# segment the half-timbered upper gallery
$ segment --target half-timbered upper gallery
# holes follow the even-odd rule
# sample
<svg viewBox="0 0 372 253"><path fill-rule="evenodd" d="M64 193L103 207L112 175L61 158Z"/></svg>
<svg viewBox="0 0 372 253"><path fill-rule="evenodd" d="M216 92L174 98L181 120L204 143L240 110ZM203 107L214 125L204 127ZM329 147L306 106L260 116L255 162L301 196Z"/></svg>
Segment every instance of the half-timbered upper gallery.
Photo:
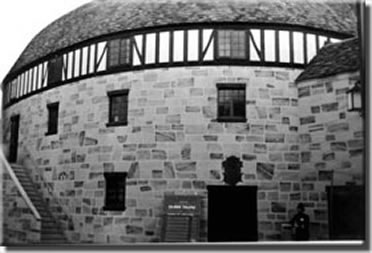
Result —
<svg viewBox="0 0 372 253"><path fill-rule="evenodd" d="M298 203L303 203L310 218L310 240L347 239L363 239L364 231L356 225L363 223L364 170L363 161L364 144L362 91L364 86L358 23L362 3L347 1L258 1L228 0L224 1L196 0L94 0L59 18L35 36L22 53L3 81L3 144L6 157L4 179L4 243L86 243L123 244L135 242L190 242L273 241L286 240L285 224L294 216ZM346 214L350 217L358 216L353 225L339 223ZM352 200L340 210L344 199Z"/></svg>

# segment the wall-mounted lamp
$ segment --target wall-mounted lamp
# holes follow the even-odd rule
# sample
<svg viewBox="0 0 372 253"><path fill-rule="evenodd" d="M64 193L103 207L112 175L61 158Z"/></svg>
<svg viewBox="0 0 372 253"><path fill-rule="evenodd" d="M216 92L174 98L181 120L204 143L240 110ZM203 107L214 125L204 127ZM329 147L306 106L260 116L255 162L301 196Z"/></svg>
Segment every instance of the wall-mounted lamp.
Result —
<svg viewBox="0 0 372 253"><path fill-rule="evenodd" d="M360 81L356 81L354 85L351 89L347 91L348 99L348 111L357 111L362 112L362 98Z"/></svg>

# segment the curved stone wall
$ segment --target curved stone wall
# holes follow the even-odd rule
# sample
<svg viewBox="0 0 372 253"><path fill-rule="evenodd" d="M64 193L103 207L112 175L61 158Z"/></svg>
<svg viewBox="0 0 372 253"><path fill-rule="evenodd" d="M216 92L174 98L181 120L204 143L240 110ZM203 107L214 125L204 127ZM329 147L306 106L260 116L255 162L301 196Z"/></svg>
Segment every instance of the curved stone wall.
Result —
<svg viewBox="0 0 372 253"><path fill-rule="evenodd" d="M231 155L237 156L243 163L243 185L258 185L257 203L259 240L280 240L281 224L292 217L298 202L307 201L312 225L317 230L311 234L318 239L327 238L326 198L324 189L325 181L317 183L314 189L314 182L304 182L301 167L303 147L298 136L302 130L299 118L304 116L299 110L298 87L293 83L300 71L292 69L256 67L220 66L216 67L195 67L165 68L108 75L87 79L51 89L21 101L4 110L4 136L5 146L9 141L9 117L20 113L19 163L27 156L36 162L36 167L29 166L31 170L39 170L73 223L73 229L66 232L72 242L118 243L160 241L161 235L164 195L198 195L202 197L202 212L200 232L200 241L207 241L207 193L206 186L223 184L222 162ZM217 123L217 83L246 83L246 123ZM103 211L105 182L103 172L128 172L126 191L126 211ZM107 127L109 107L107 91L129 89L128 126ZM59 116L58 134L46 136L47 128L47 103L59 102ZM309 199L309 195L318 197Z"/></svg>

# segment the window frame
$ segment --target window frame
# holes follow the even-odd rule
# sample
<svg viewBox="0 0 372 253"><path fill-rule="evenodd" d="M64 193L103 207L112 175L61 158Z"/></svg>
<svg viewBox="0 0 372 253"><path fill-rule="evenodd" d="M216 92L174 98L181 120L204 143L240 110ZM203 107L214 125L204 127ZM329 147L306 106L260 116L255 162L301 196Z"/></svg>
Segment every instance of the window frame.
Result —
<svg viewBox="0 0 372 253"><path fill-rule="evenodd" d="M244 83L218 83L216 84L217 90L217 121L220 122L245 122L247 121L246 110L246 84ZM237 116L233 115L227 116L221 116L220 108L219 110L221 100L220 99L220 91L222 90L243 90L244 92L244 116ZM233 108L232 111L234 110Z"/></svg>
<svg viewBox="0 0 372 253"><path fill-rule="evenodd" d="M114 39L107 40L107 70L111 70L121 68L126 68L133 67L133 56L132 51L133 45L131 36L123 36L125 37L112 38ZM112 54L112 48L111 43L114 41L119 41L118 60L118 64L114 65L111 65L111 61L110 61ZM128 62L126 63L121 63L122 51L123 46L122 41L127 40L129 44L128 47L128 51L124 53L129 54L128 58Z"/></svg>
<svg viewBox="0 0 372 253"><path fill-rule="evenodd" d="M215 40L216 38L215 49L215 61L222 60L243 61L247 61L248 53L247 51L249 50L248 46L247 35L247 30L245 29L240 29L228 28L229 27L225 28L215 29L216 31ZM228 39L230 43L229 46L229 52L230 56L222 55L220 54L221 48L221 37L220 33L225 33L225 35L228 31L229 33ZM237 49L241 49L238 47L240 46L243 45L242 52L245 55L237 57L233 55L233 52ZM243 43L237 43L240 45L236 47L238 48L234 47L233 38L238 39L242 38L243 39ZM243 35L244 36L235 38L238 33L242 33Z"/></svg>
<svg viewBox="0 0 372 253"><path fill-rule="evenodd" d="M103 210L106 211L125 211L126 209L126 186L127 172L104 172L105 184L105 190L104 203ZM114 188L113 191L115 191L115 197L109 197L108 194L113 190L108 188ZM122 188L122 202L120 202L120 198L119 196L121 186Z"/></svg>
<svg viewBox="0 0 372 253"><path fill-rule="evenodd" d="M44 135L51 135L58 134L58 128L59 110L59 102L53 102L55 103L51 103L47 104L48 115L47 130L46 134ZM56 109L56 115L53 119L50 111L53 110ZM51 123L55 121L55 123L53 124Z"/></svg>
<svg viewBox="0 0 372 253"><path fill-rule="evenodd" d="M118 126L126 126L128 123L128 117L129 95L129 89L122 89L124 90L108 91L107 94L109 101L109 107L108 122L106 125L107 127ZM119 97L120 96L126 96L126 111L124 112L125 114L125 121L117 121L117 122L112 120L114 116L113 113L113 100L111 100L115 97Z"/></svg>

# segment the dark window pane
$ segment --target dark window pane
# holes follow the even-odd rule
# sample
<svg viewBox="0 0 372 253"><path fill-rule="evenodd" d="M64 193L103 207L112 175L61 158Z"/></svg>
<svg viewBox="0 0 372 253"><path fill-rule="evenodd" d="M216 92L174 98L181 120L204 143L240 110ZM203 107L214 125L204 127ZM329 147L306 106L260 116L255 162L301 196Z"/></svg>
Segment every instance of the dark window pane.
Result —
<svg viewBox="0 0 372 253"><path fill-rule="evenodd" d="M104 174L105 178L106 189L105 198L105 205L104 209L107 210L125 210L125 182L127 173L114 172L112 173L106 173Z"/></svg>
<svg viewBox="0 0 372 253"><path fill-rule="evenodd" d="M219 110L220 116L226 117L230 116L230 113L231 109L230 104L226 103L221 104L219 106Z"/></svg>
<svg viewBox="0 0 372 253"><path fill-rule="evenodd" d="M240 101L235 101L233 108L234 108L234 116L237 117L245 117L245 103Z"/></svg>
<svg viewBox="0 0 372 253"><path fill-rule="evenodd" d="M62 81L62 77L63 61L62 57L58 57L54 59L53 59L48 62L48 85L51 84L53 84Z"/></svg>
<svg viewBox="0 0 372 253"><path fill-rule="evenodd" d="M113 40L109 42L109 66L115 66L119 64L119 54L120 44L120 40L116 39L118 40Z"/></svg>
<svg viewBox="0 0 372 253"><path fill-rule="evenodd" d="M130 40L128 39L114 39L116 40L111 40L108 45L109 47L108 63L109 67L114 67L122 65L126 65L130 64L130 54L131 50L130 45Z"/></svg>
<svg viewBox="0 0 372 253"><path fill-rule="evenodd" d="M128 100L128 96L125 92L124 94L108 95L110 96L110 102L109 121L111 123L126 123L127 121Z"/></svg>
<svg viewBox="0 0 372 253"><path fill-rule="evenodd" d="M130 40L128 39L123 39L121 40L120 51L120 64L122 65L129 64L130 62L130 54L129 56L130 48Z"/></svg>
<svg viewBox="0 0 372 253"><path fill-rule="evenodd" d="M228 88L228 86L221 88L218 89L218 115L220 118L228 120L229 118L234 119L245 119L245 89L243 88Z"/></svg>
<svg viewBox="0 0 372 253"><path fill-rule="evenodd" d="M48 134L56 134L58 130L58 108L59 108L58 104L59 103L55 104L48 105Z"/></svg>

